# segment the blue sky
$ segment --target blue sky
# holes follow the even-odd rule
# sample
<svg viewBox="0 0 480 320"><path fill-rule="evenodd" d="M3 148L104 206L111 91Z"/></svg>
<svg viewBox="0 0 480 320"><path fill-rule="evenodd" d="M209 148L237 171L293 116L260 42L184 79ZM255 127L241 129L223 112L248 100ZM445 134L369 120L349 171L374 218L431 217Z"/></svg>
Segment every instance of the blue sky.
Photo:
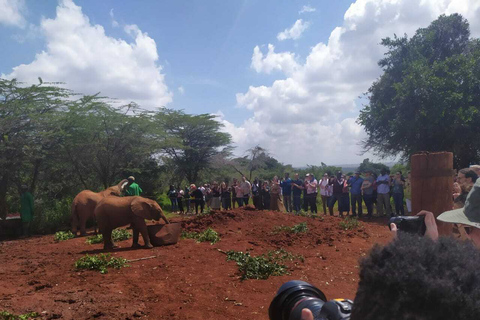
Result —
<svg viewBox="0 0 480 320"><path fill-rule="evenodd" d="M79 0L45 1L0 0L0 75L7 78L15 77L30 83L40 76L47 81L63 81L75 91L89 94L99 92L122 101L135 101L147 108L165 106L193 113L214 113L232 136L238 154L257 144L266 148L281 161L299 166L321 163L355 163L372 154L360 155L359 143L366 135L355 121L361 106L358 98L380 74L377 62L385 50L379 44L382 37L406 33L410 35L419 27L425 27L440 14L460 12L471 21L473 35L478 34L479 26L480 1L472 0L419 1L413 0L356 0L283 1L263 0L143 1Z"/></svg>

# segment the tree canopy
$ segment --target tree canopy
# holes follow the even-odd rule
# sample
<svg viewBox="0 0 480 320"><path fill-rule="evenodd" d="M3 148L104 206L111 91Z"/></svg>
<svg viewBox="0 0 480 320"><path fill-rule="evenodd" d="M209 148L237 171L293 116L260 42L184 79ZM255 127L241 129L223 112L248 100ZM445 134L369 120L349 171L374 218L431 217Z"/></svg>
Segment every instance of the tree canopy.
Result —
<svg viewBox="0 0 480 320"><path fill-rule="evenodd" d="M468 21L458 14L448 16L442 15L426 28L418 29L412 38L406 36L382 39L382 45L388 48L385 58L378 62L384 72L379 79L372 84L367 93L369 103L361 111L358 121L366 130L368 137L363 143L365 150L372 150L381 156L401 155L406 160L413 154L422 151L450 151L454 153L454 159L456 167L465 167L480 160L480 137L478 127L480 120L480 39L471 39Z"/></svg>

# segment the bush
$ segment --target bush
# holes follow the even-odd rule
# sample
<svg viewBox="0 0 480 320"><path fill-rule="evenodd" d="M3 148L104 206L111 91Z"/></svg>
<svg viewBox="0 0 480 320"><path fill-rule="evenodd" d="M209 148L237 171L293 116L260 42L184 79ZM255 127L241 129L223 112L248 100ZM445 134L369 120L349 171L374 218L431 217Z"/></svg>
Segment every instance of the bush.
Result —
<svg viewBox="0 0 480 320"><path fill-rule="evenodd" d="M114 229L112 233L112 239L114 242L126 240L132 237L131 233L125 229ZM86 243L90 244L94 244L103 243L103 238L102 234L98 234L93 236L87 237L86 242Z"/></svg>
<svg viewBox="0 0 480 320"><path fill-rule="evenodd" d="M6 311L0 311L0 320L28 320L28 319L40 317L40 314L36 312L32 312L21 315L18 315L18 316Z"/></svg>
<svg viewBox="0 0 480 320"><path fill-rule="evenodd" d="M33 221L31 224L31 232L38 234L50 234L63 229L64 230L70 227L71 210L72 198L64 198L66 199L58 200L53 202L36 204L35 213L34 211Z"/></svg>
<svg viewBox="0 0 480 320"><path fill-rule="evenodd" d="M308 230L307 224L306 222L302 222L302 223L292 226L294 227L282 226L278 226L274 227L274 233L284 232L291 233L306 233Z"/></svg>
<svg viewBox="0 0 480 320"><path fill-rule="evenodd" d="M216 242L220 241L220 237L216 231L210 228L209 228L204 231L199 233L197 232L182 232L182 238L190 239L194 239L198 242L209 242L212 244L216 243Z"/></svg>
<svg viewBox="0 0 480 320"><path fill-rule="evenodd" d="M68 240L73 238L76 236L70 231L58 231L60 232L56 232L54 236L54 239L56 242Z"/></svg>
<svg viewBox="0 0 480 320"><path fill-rule="evenodd" d="M227 261L231 260L236 261L242 280L249 279L267 279L271 276L279 276L288 274L288 267L280 262L282 261L300 259L303 263L304 259L303 256L296 256L282 249L275 251L270 251L265 255L263 254L259 256L251 256L249 252L243 253L245 252L227 251Z"/></svg>
<svg viewBox="0 0 480 320"><path fill-rule="evenodd" d="M128 267L126 259L121 258L111 257L111 254L107 254L91 255L86 254L86 255L75 262L75 267L77 270L82 269L92 270L96 270L100 271L100 273L104 274L108 273L107 268L119 269L123 267Z"/></svg>
<svg viewBox="0 0 480 320"><path fill-rule="evenodd" d="M361 227L361 224L356 217L347 217L339 223L339 225L342 229L347 230L352 230Z"/></svg>

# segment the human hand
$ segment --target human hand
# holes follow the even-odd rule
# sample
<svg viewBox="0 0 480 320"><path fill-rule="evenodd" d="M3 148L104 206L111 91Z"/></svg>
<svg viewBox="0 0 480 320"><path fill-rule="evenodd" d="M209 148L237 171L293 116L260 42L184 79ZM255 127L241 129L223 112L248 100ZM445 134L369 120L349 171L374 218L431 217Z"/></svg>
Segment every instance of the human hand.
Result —
<svg viewBox="0 0 480 320"><path fill-rule="evenodd" d="M397 235L397 231L398 231L397 227L395 223L391 223L390 226L390 230L394 240L395 238L396 240Z"/></svg>
<svg viewBox="0 0 480 320"><path fill-rule="evenodd" d="M303 310L302 308L301 319L302 320L314 320L313 314L310 309L306 308L304 308Z"/></svg>
<svg viewBox="0 0 480 320"><path fill-rule="evenodd" d="M425 221L426 229L425 236L427 236L431 238L431 239L435 241L439 238L438 229L433 213L425 210L423 210L418 213L417 212L417 216L425 216Z"/></svg>

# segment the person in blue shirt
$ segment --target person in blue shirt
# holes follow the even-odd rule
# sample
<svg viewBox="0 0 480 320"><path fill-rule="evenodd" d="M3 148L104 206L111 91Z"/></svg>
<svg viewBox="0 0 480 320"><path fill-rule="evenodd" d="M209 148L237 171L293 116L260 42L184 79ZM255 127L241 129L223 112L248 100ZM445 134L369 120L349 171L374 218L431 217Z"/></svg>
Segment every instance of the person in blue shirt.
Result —
<svg viewBox="0 0 480 320"><path fill-rule="evenodd" d="M301 208L301 196L303 192L304 187L303 185L303 181L299 179L299 175L297 172L295 175L295 180L292 181L291 184L293 192L293 209L297 215L300 212Z"/></svg>
<svg viewBox="0 0 480 320"><path fill-rule="evenodd" d="M350 188L350 194L352 210L352 214L354 217L357 215L356 211L356 207L358 204L358 214L361 218L363 214L362 209L362 191L361 189L364 179L360 177L360 172L355 172L355 175L349 179L348 184Z"/></svg>
<svg viewBox="0 0 480 320"><path fill-rule="evenodd" d="M289 173L285 173L285 179L280 183L281 189L282 187L283 201L287 212L292 212L292 202L291 198L292 190L292 181L289 177Z"/></svg>

